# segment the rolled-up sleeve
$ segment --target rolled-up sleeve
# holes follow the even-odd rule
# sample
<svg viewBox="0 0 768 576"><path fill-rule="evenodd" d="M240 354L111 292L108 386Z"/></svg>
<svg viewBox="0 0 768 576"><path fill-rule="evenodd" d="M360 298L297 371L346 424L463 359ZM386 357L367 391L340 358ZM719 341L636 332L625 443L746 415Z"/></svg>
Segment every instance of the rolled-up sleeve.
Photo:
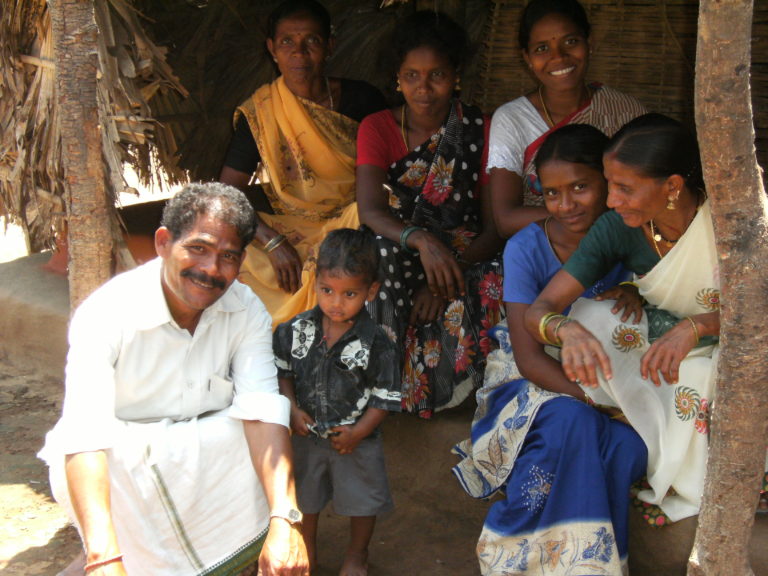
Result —
<svg viewBox="0 0 768 576"><path fill-rule="evenodd" d="M243 420L256 420L289 426L290 418L290 403L287 398L279 394L272 342L271 319L264 307L257 299L248 308L247 322L243 337L234 353L232 360L231 372L235 388L234 400L229 412L231 417Z"/></svg>

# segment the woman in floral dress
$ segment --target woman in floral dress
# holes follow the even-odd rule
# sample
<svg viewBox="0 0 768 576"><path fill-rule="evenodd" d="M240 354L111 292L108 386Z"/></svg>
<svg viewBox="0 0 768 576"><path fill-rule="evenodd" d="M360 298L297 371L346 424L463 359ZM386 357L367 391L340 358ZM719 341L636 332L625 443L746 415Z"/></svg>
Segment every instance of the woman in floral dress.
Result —
<svg viewBox="0 0 768 576"><path fill-rule="evenodd" d="M488 341L486 331L501 319L500 299L502 270L499 254L502 243L495 230L486 193L485 161L487 156L488 120L477 108L462 103L456 95L460 87L459 70L466 43L465 31L443 14L422 10L399 25L394 41L398 89L404 97L403 105L371 115L362 121L358 134L357 161L357 197L360 220L378 235L382 258L382 288L377 298L368 307L373 318L386 329L402 352L403 408L428 419L437 410L457 405L482 383Z"/></svg>

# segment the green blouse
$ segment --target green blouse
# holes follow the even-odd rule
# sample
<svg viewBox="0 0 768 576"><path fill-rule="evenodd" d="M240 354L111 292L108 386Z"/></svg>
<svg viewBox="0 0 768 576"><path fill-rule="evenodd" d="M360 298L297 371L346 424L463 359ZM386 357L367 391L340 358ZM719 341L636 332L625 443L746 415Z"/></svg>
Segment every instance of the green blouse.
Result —
<svg viewBox="0 0 768 576"><path fill-rule="evenodd" d="M591 286L606 275L619 261L627 269L639 276L646 274L658 263L659 257L648 244L641 228L633 228L626 225L620 215L611 210L601 215L581 241L578 248L562 267L585 287Z"/></svg>

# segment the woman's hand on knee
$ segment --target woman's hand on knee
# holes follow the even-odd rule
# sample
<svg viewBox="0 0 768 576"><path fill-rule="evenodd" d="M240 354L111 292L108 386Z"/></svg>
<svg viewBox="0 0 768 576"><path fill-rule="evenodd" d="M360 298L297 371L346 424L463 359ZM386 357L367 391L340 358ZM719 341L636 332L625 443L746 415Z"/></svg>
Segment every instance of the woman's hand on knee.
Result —
<svg viewBox="0 0 768 576"><path fill-rule="evenodd" d="M424 285L415 292L409 320L409 324L423 325L436 321L445 310L446 300L440 296L435 296L431 291L428 286Z"/></svg>
<svg viewBox="0 0 768 576"><path fill-rule="evenodd" d="M697 343L697 336L693 332L688 320L684 319L655 341L644 355L641 361L641 375L643 379L651 379L655 386L660 386L662 378L669 384L676 384L679 379L679 369L682 361Z"/></svg>
<svg viewBox="0 0 768 576"><path fill-rule="evenodd" d="M416 241L422 266L425 272L428 287L432 294L439 296L447 300L452 300L465 293L463 273L451 250L433 235L425 231L418 231Z"/></svg>
<svg viewBox="0 0 768 576"><path fill-rule="evenodd" d="M278 246L268 253L269 260L275 272L279 287L283 291L293 294L301 287L301 276L303 264L298 254L295 249L287 239Z"/></svg>

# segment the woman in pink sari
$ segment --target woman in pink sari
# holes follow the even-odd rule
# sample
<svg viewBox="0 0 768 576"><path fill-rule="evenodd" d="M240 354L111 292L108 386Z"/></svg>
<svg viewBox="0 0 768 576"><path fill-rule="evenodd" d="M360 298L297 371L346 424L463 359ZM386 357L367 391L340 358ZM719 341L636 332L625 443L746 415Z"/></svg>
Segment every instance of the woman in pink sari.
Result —
<svg viewBox="0 0 768 576"><path fill-rule="evenodd" d="M583 7L575 0L531 0L522 14L519 33L519 41L523 58L539 85L527 94L503 105L496 111L492 119L487 168L490 175L491 198L496 226L500 235L508 237L529 224L546 216L533 162L539 147L550 132L566 124L590 124L611 137L623 124L646 112L644 107L632 97L598 83L587 84L585 80L591 52L590 25Z"/></svg>

